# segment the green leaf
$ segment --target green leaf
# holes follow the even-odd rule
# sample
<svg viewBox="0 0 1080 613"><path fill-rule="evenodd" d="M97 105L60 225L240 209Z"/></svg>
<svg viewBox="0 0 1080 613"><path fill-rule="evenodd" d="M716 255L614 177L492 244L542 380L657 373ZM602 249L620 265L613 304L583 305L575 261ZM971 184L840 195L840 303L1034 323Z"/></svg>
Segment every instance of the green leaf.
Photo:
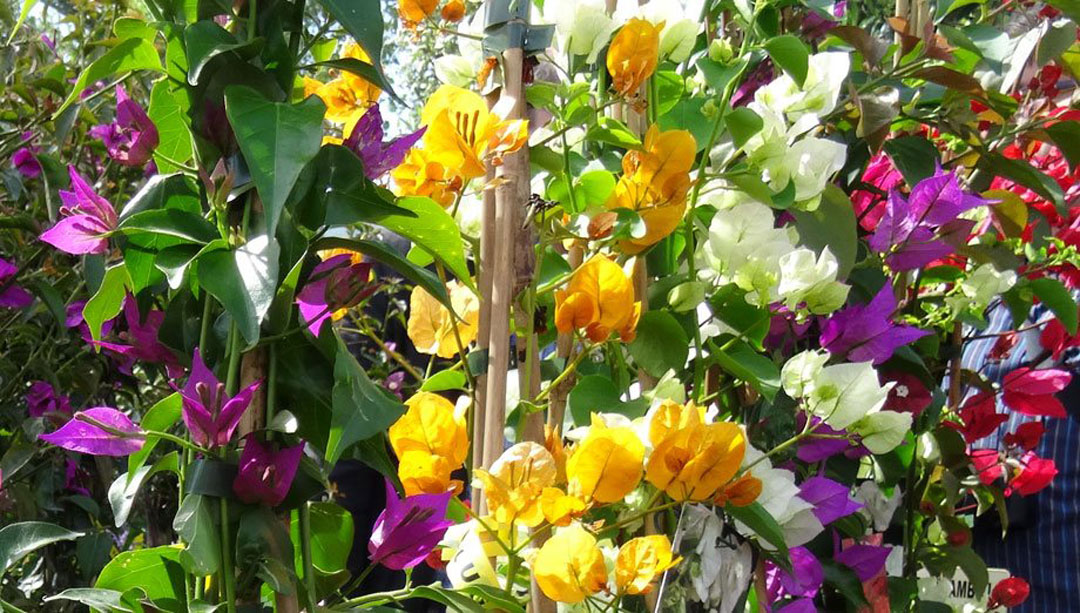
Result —
<svg viewBox="0 0 1080 613"><path fill-rule="evenodd" d="M451 273L470 289L476 290L466 263L463 243L457 223L443 208L428 197L406 197L398 199L397 205L406 212L404 214L392 213L378 216L376 223L403 236L427 251Z"/></svg>
<svg viewBox="0 0 1080 613"><path fill-rule="evenodd" d="M356 443L369 438L388 428L404 411L403 405L370 380L348 349L347 345L338 338L334 372L333 401L330 430L325 457L329 465L335 464L344 451Z"/></svg>
<svg viewBox="0 0 1080 613"><path fill-rule="evenodd" d="M341 24L364 50L371 59L376 71L384 83L388 83L382 65L383 29L383 17L379 0L319 0L320 4ZM384 89L396 97L388 84Z"/></svg>
<svg viewBox="0 0 1080 613"><path fill-rule="evenodd" d="M648 401L642 397L629 402L623 402L619 391L609 377L598 375L588 375L581 378L569 393L567 402L575 424L579 426L589 425L591 414L595 412L616 413L624 415L632 419L643 416L648 408Z"/></svg>
<svg viewBox="0 0 1080 613"><path fill-rule="evenodd" d="M1080 162L1080 122L1074 121L1062 121L1046 127L1045 129L1055 144L1062 152L1066 158L1070 166L1075 169Z"/></svg>
<svg viewBox="0 0 1080 613"><path fill-rule="evenodd" d="M121 42L91 63L77 78L68 97L51 116L55 120L73 103L78 100L81 93L91 84L124 72L140 70L151 70L163 73L161 61L157 50L151 41L141 38L131 38Z"/></svg>
<svg viewBox="0 0 1080 613"><path fill-rule="evenodd" d="M746 343L740 340L733 340L730 347L726 349L716 346L712 354L722 368L731 374L749 384L769 401L774 399L780 387L780 373L775 363L768 358L758 353Z"/></svg>
<svg viewBox="0 0 1080 613"><path fill-rule="evenodd" d="M113 513L115 526L120 527L126 523L139 490L146 481L155 474L164 471L170 471L179 473L179 461L178 452L174 451L156 460L152 466L143 465L130 475L126 473L116 478L110 486L108 493L108 499Z"/></svg>
<svg viewBox="0 0 1080 613"><path fill-rule="evenodd" d="M125 265L117 265L108 269L97 292L88 300L83 310L83 317L94 340L101 340L101 328L103 323L117 316L120 312L129 287L132 285Z"/></svg>
<svg viewBox="0 0 1080 613"><path fill-rule="evenodd" d="M663 116L668 113L678 104L686 90L686 86L683 77L673 70L657 70L652 78L655 83L656 95L657 117Z"/></svg>
<svg viewBox="0 0 1080 613"><path fill-rule="evenodd" d="M452 390L464 390L466 381L464 373L459 370L446 370L434 374L426 379L420 387L420 391L434 392Z"/></svg>
<svg viewBox="0 0 1080 613"><path fill-rule="evenodd" d="M741 507L729 506L724 507L725 512L733 518L741 522L750 528L761 537L778 549L784 558L788 557L788 550L782 529L777 522L764 508L760 503L755 502L749 505Z"/></svg>
<svg viewBox="0 0 1080 613"><path fill-rule="evenodd" d="M197 260L199 280L205 289L218 299L237 324L241 333L249 345L256 343L259 337L259 328L273 301L277 282L278 250L277 242L264 234L252 239L236 250L218 250L200 255Z"/></svg>
<svg viewBox="0 0 1080 613"><path fill-rule="evenodd" d="M333 574L345 569L354 538L354 528L352 514L342 507L332 502L316 502L309 506L312 562L317 571L326 574Z"/></svg>
<svg viewBox="0 0 1080 613"><path fill-rule="evenodd" d="M740 59L732 64L723 64L710 59L707 57L703 57L695 63L699 70L705 78L707 85L718 94L724 91L735 77L738 76L747 63L745 59Z"/></svg>
<svg viewBox="0 0 1080 613"><path fill-rule="evenodd" d="M658 123L661 129L666 130L680 129L690 131L695 140L697 151L704 150L712 131L712 121L703 121L703 108L706 101L702 98L688 98L679 101L670 111L659 118Z"/></svg>
<svg viewBox="0 0 1080 613"><path fill-rule="evenodd" d="M912 135L891 139L885 142L884 149L903 176L908 185L913 185L934 174L939 159L936 147L926 139L920 136Z"/></svg>
<svg viewBox="0 0 1080 613"><path fill-rule="evenodd" d="M763 126L763 119L752 110L746 107L739 107L726 114L724 119L736 147L741 148L748 140L759 132Z"/></svg>
<svg viewBox="0 0 1080 613"><path fill-rule="evenodd" d="M173 162L188 163L194 155L194 148L188 113L191 104L186 88L168 79L164 79L155 83L151 91L147 113L157 128L159 135L159 143L154 153L154 159L160 173L170 173L181 169Z"/></svg>
<svg viewBox="0 0 1080 613"><path fill-rule="evenodd" d="M342 70L358 76L388 93L397 100L401 100L393 91L391 83L386 78L382 71L378 69L373 65L354 58L345 57L341 58L322 61L300 68L307 69L313 69L326 68Z"/></svg>
<svg viewBox="0 0 1080 613"><path fill-rule="evenodd" d="M158 174L149 179L124 206L119 215L121 222L126 221L130 217L142 212L163 209L179 210L201 216L201 201L197 190L192 181L181 174L172 174Z"/></svg>
<svg viewBox="0 0 1080 613"><path fill-rule="evenodd" d="M60 593L44 598L44 602L50 602L56 600L68 600L81 603L94 610L107 611L111 613L119 612L124 613L134 613L134 609L127 606L122 602L122 593L115 590L91 588L69 588Z"/></svg>
<svg viewBox="0 0 1080 613"><path fill-rule="evenodd" d="M225 54L234 54L242 60L246 60L256 56L262 49L264 39L256 38L240 42L234 35L211 20L202 20L189 26L183 31L188 65L187 78L189 85L198 85L203 73L213 60Z"/></svg>
<svg viewBox="0 0 1080 613"><path fill-rule="evenodd" d="M822 565L825 581L836 589L847 601L860 606L867 604L861 581L852 569L828 559Z"/></svg>
<svg viewBox="0 0 1080 613"><path fill-rule="evenodd" d="M631 149L640 148L642 143L638 137L624 124L616 119L607 117L598 117L596 123L590 127L586 135L586 140L611 144L622 148Z"/></svg>
<svg viewBox="0 0 1080 613"><path fill-rule="evenodd" d="M188 494L183 499L174 519L172 526L185 545L179 559L187 571L197 576L208 576L218 571L221 555L218 525L218 501L214 498L197 494Z"/></svg>
<svg viewBox="0 0 1080 613"><path fill-rule="evenodd" d="M133 232L139 232L176 238L190 243L205 244L221 236L216 227L199 215L176 209L158 209L140 212L128 217L118 225L118 229Z"/></svg>
<svg viewBox="0 0 1080 613"><path fill-rule="evenodd" d="M847 195L836 185L829 183L826 187L819 205L814 211L792 210L801 242L819 253L827 247L839 262L838 278L845 279L855 265L858 248L857 222L853 205Z"/></svg>
<svg viewBox="0 0 1080 613"><path fill-rule="evenodd" d="M25 21L34 5L36 4L37 0L23 0L19 15L7 39L7 45L10 46L14 38L21 26Z"/></svg>
<svg viewBox="0 0 1080 613"><path fill-rule="evenodd" d="M326 107L319 97L312 96L295 105L270 101L257 91L247 86L230 86L225 89L226 113L235 133L238 143L263 203L268 235L274 236L278 221L286 200L304 166L318 155L322 137L322 122Z"/></svg>
<svg viewBox="0 0 1080 613"><path fill-rule="evenodd" d="M1076 335L1078 327L1078 307L1071 294L1061 281L1048 277L1043 277L1036 279L1030 280L1029 284L1037 297L1051 310L1066 329L1069 335Z"/></svg>
<svg viewBox="0 0 1080 613"><path fill-rule="evenodd" d="M759 351L763 349L763 342L769 330L772 316L769 310L753 306L745 298L746 292L733 283L723 287L712 297L711 302L714 312L718 318L733 329L751 343L753 347Z"/></svg>
<svg viewBox="0 0 1080 613"><path fill-rule="evenodd" d="M680 371L685 365L689 351L689 340L686 332L672 315L664 311L649 311L642 315L637 325L635 339L629 344L628 348L637 365L654 377L660 378L669 370Z"/></svg>
<svg viewBox="0 0 1080 613"><path fill-rule="evenodd" d="M615 187L616 182L612 173L606 170L593 170L582 174L574 180L575 194L579 206L589 207L602 205L607 202Z"/></svg>
<svg viewBox="0 0 1080 613"><path fill-rule="evenodd" d="M313 251L336 249L346 249L358 252L376 261L383 263L402 275L406 279L422 287L430 294L445 305L450 307L450 300L445 286L434 273L411 262L383 243L361 239L335 238L322 238L311 247Z"/></svg>
<svg viewBox="0 0 1080 613"><path fill-rule="evenodd" d="M25 556L40 548L59 541L73 540L83 535L50 523L37 521L28 521L8 525L0 529L0 578L4 575L12 566Z"/></svg>
<svg viewBox="0 0 1080 613"><path fill-rule="evenodd" d="M171 613L180 613L186 610L184 572L179 560L181 550L171 545L122 552L110 561L101 572L94 584L94 588L114 590L123 593L133 588L140 589L155 607Z"/></svg>
<svg viewBox="0 0 1080 613"><path fill-rule="evenodd" d="M793 35L783 35L771 39L765 43L765 48L772 60L793 78L797 85L802 86L805 81L808 70L809 51L804 43Z"/></svg>
<svg viewBox="0 0 1080 613"><path fill-rule="evenodd" d="M990 153L980 158L980 163L994 174L1010 179L1034 191L1053 203L1059 212L1067 215L1068 209L1064 199L1064 193L1060 185L1052 178L1036 169L1025 161L1009 159L998 153Z"/></svg>
<svg viewBox="0 0 1080 613"><path fill-rule="evenodd" d="M179 392L174 392L156 403L145 413L140 421L140 427L145 430L163 432L167 431L180 420L182 409L182 399ZM128 476L134 475L145 462L160 439L152 435L148 435L143 446L137 451L128 457Z"/></svg>

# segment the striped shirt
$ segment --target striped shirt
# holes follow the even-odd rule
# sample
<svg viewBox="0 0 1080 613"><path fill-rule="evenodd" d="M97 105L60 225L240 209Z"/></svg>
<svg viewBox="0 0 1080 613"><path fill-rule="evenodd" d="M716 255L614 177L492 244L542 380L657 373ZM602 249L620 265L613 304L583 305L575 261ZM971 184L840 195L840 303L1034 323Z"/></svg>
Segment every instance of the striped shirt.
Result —
<svg viewBox="0 0 1080 613"><path fill-rule="evenodd" d="M996 512L987 512L976 524L974 547L990 567L1006 568L1013 576L1025 578L1032 588L1026 604L1009 611L1020 613L1074 612L1080 610L1080 376L1059 395L1069 416L1064 419L1044 418L1045 432L1036 452L1039 456L1053 460L1059 472L1049 487L1027 498L1016 494L1006 500L1011 522L1003 539ZM988 359L997 337L980 338L1011 329L1012 320L1007 309L1000 305L990 308L988 329L971 333L980 337L967 343L962 360L964 368L978 371L990 380L1000 384L1003 376L1022 365L1037 368L1060 367L1075 373L1080 369L1080 350L1074 348L1066 351L1057 363L1052 362L1039 342L1040 328L1021 332L1011 354L999 362ZM994 434L976 442L974 448L1002 448L1004 434L1015 431L1020 424L1042 418L1026 416L999 406L999 411L1009 413L1009 419ZM1032 310L1024 327L1042 322L1052 317L1041 305Z"/></svg>

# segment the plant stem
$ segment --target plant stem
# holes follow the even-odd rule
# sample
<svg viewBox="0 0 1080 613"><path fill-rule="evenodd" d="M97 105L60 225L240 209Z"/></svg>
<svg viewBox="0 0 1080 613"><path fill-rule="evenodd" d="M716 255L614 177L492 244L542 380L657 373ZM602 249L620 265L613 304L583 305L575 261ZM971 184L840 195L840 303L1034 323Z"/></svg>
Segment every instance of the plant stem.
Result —
<svg viewBox="0 0 1080 613"><path fill-rule="evenodd" d="M316 611L316 590L311 545L311 533L310 502L304 502L299 511L299 524L303 565L307 607L309 611Z"/></svg>
<svg viewBox="0 0 1080 613"><path fill-rule="evenodd" d="M544 399L564 380L569 376L591 351L592 346L587 346L582 349L559 375L543 390L539 393L535 400L538 403Z"/></svg>
<svg viewBox="0 0 1080 613"><path fill-rule="evenodd" d="M276 343L270 345L268 353L267 386L267 391L264 423L269 426L273 420L276 409L277 369L277 354Z"/></svg>
<svg viewBox="0 0 1080 613"><path fill-rule="evenodd" d="M0 607L3 611L11 613L28 613L20 608L4 600L0 600Z"/></svg>
<svg viewBox="0 0 1080 613"><path fill-rule="evenodd" d="M228 501L225 497L219 499L221 527L222 569L221 568L222 582L224 587L226 611L230 613L236 612L235 576L232 558L232 545L230 536Z"/></svg>

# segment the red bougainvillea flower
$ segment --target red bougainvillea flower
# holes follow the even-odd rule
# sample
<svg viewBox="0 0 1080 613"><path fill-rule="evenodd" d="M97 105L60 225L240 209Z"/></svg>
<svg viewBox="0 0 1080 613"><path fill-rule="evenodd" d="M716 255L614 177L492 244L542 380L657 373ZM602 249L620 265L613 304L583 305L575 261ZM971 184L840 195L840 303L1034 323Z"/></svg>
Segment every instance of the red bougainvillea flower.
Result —
<svg viewBox="0 0 1080 613"><path fill-rule="evenodd" d="M1030 416L1066 417L1065 407L1054 395L1064 389L1071 379L1071 374L1064 370L1054 369L1033 370L1025 366L1012 371L1004 377L1002 384L1004 390L1003 397L1004 402L1009 408Z"/></svg>
<svg viewBox="0 0 1080 613"><path fill-rule="evenodd" d="M972 449L969 455L975 472L981 483L985 485L991 485L999 478L1004 477L1004 471L1001 461L1000 453L995 449Z"/></svg>
<svg viewBox="0 0 1080 613"><path fill-rule="evenodd" d="M116 227L118 220L115 210L109 202L94 192L88 181L79 174L73 165L68 167L72 190L59 190L62 205L59 212L62 217L56 224L39 236L41 240L66 253L75 255L92 254L105 254L108 250L108 241L107 234Z"/></svg>
<svg viewBox="0 0 1080 613"><path fill-rule="evenodd" d="M1052 352L1052 356L1055 361L1059 360L1064 351L1070 348L1080 346L1080 334L1072 336L1069 335L1064 326L1059 319L1055 318L1050 320L1044 328L1040 335L1040 345L1045 349Z"/></svg>
<svg viewBox="0 0 1080 613"><path fill-rule="evenodd" d="M1027 451L1031 451L1036 448L1045 432L1045 427L1043 423L1039 421L1033 422L1026 422L1017 427L1015 432L1006 434L1004 438L1005 446L1018 447Z"/></svg>
<svg viewBox="0 0 1080 613"><path fill-rule="evenodd" d="M121 164L131 166L141 166L150 159L159 142L158 131L144 109L130 98L124 88L118 85L115 90L117 103L114 121L109 124L99 125L90 129L89 134L103 142L110 158Z"/></svg>
<svg viewBox="0 0 1080 613"><path fill-rule="evenodd" d="M921 380L913 374L901 372L884 373L882 383L894 382L894 386L890 390L883 409L911 413L915 418L932 403L932 396L929 390Z"/></svg>
<svg viewBox="0 0 1080 613"><path fill-rule="evenodd" d="M988 610L1000 607L1012 608L1023 604L1028 598L1030 594L1030 586L1026 580L1016 577L1010 577L999 581L993 588L987 606Z"/></svg>
<svg viewBox="0 0 1080 613"><path fill-rule="evenodd" d="M233 492L241 501L251 504L261 503L272 507L280 504L285 498L293 481L303 454L303 444L277 450L250 434L246 439L240 458L239 470L233 484Z"/></svg>
<svg viewBox="0 0 1080 613"><path fill-rule="evenodd" d="M1000 361L1007 358L1018 343L1019 337L1015 331L1008 331L997 338L988 355L987 359L991 361Z"/></svg>
<svg viewBox="0 0 1080 613"><path fill-rule="evenodd" d="M902 175L895 167L890 158L883 153L877 153L870 161L859 182L871 188L855 190L852 194L851 199L860 220L860 224L866 231L874 231L885 212L884 204L886 200L886 194L902 186L904 180Z"/></svg>
<svg viewBox="0 0 1080 613"><path fill-rule="evenodd" d="M1035 453L1029 451L1020 460L1021 466L1018 472L1010 481L1005 493L1009 495L1016 493L1026 496L1036 493L1049 486L1058 471L1052 459L1038 457Z"/></svg>
<svg viewBox="0 0 1080 613"><path fill-rule="evenodd" d="M227 396L224 386L202 360L199 350L195 349L191 373L181 393L183 405L182 415L195 443L205 447L215 447L227 445L261 382L257 380L232 397Z"/></svg>
<svg viewBox="0 0 1080 613"><path fill-rule="evenodd" d="M447 505L453 492L430 494L419 494L400 499L392 484L386 480L386 507L376 520L368 546L371 562L397 570L412 568L424 561L435 548L453 522L446 518Z"/></svg>
<svg viewBox="0 0 1080 613"><path fill-rule="evenodd" d="M996 411L997 406L994 394L987 392L980 392L973 395L966 400L958 412L962 424L948 419L942 424L960 432L964 437L966 442L970 444L995 432L999 426L1008 420L1008 415Z"/></svg>
<svg viewBox="0 0 1080 613"><path fill-rule="evenodd" d="M18 272L18 268L10 262L0 257L0 308L22 309L33 302L33 295L13 283L14 278Z"/></svg>
<svg viewBox="0 0 1080 613"><path fill-rule="evenodd" d="M41 440L67 450L92 455L115 456L127 456L141 449L145 440L140 429L125 414L114 408L104 407L95 407L76 413L73 418L53 433L39 435Z"/></svg>

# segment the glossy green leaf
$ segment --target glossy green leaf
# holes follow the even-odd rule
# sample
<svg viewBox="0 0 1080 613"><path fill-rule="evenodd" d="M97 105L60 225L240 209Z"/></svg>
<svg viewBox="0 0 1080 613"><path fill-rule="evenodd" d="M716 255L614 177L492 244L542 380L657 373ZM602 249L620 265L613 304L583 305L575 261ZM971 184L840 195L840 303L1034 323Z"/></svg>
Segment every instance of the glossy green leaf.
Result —
<svg viewBox="0 0 1080 613"><path fill-rule="evenodd" d="M55 524L37 521L22 522L10 524L0 529L0 577L25 556L34 551L55 542L73 540L81 536L81 532L73 532Z"/></svg>
<svg viewBox="0 0 1080 613"><path fill-rule="evenodd" d="M1029 281L1030 286L1039 300L1049 308L1063 325L1070 336L1076 335L1078 327L1078 305L1067 288L1058 280L1047 276Z"/></svg>
<svg viewBox="0 0 1080 613"><path fill-rule="evenodd" d="M261 38L239 41L234 35L211 20L202 20L189 26L183 31L188 65L187 77L189 85L197 85L207 67L217 58L225 54L236 54L240 59L245 60L257 55L262 48L263 42Z"/></svg>
<svg viewBox="0 0 1080 613"><path fill-rule="evenodd" d="M309 506L312 562L317 571L326 574L333 574L345 569L354 538L353 518L349 511L332 502L315 502Z"/></svg>
<svg viewBox="0 0 1080 613"><path fill-rule="evenodd" d="M465 390L466 379L464 373L459 370L446 370L434 374L430 377L426 378L420 388L421 391L425 391L434 392L452 390Z"/></svg>
<svg viewBox="0 0 1080 613"><path fill-rule="evenodd" d="M765 49L776 64L789 74L801 88L806 78L808 70L809 51L805 44L798 38L792 35L783 35L768 40L765 44Z"/></svg>
<svg viewBox="0 0 1080 613"><path fill-rule="evenodd" d="M731 133L733 142L736 147L742 147L752 137L762 130L764 123L761 117L752 110L746 107L740 107L730 111L725 115L724 120L729 132Z"/></svg>
<svg viewBox="0 0 1080 613"><path fill-rule="evenodd" d="M135 613L134 609L126 606L122 600L123 593L115 590L92 588L68 588L62 592L45 598L43 602L51 602L57 600L67 600L80 603L94 610L106 611L110 613Z"/></svg>
<svg viewBox="0 0 1080 613"><path fill-rule="evenodd" d="M1070 166L1075 169L1080 162L1080 122L1076 121L1061 121L1046 127L1046 131L1057 146L1065 156Z"/></svg>
<svg viewBox="0 0 1080 613"><path fill-rule="evenodd" d="M388 93L396 99L400 100L394 92L390 83L382 72L373 65L354 58L345 57L318 62L301 68L314 69L325 68L345 71L358 76Z"/></svg>
<svg viewBox="0 0 1080 613"><path fill-rule="evenodd" d="M125 72L140 70L148 70L163 72L161 61L157 50L151 41L140 38L132 38L122 41L90 64L77 78L68 97L52 115L54 120L60 116L67 107L74 103L88 86L100 80Z"/></svg>
<svg viewBox="0 0 1080 613"><path fill-rule="evenodd" d="M788 555L788 550L782 529L777 522L764 508L760 503L755 502L743 507L725 506L724 511L733 518L741 522L750 528L761 537L778 549L785 559Z"/></svg>
<svg viewBox="0 0 1080 613"><path fill-rule="evenodd" d="M780 374L779 369L773 361L757 352L743 341L736 340L731 342L731 346L727 348L715 347L711 354L724 370L747 383L770 401L775 397L780 387Z"/></svg>
<svg viewBox="0 0 1080 613"><path fill-rule="evenodd" d="M268 235L274 236L278 220L288 196L305 165L319 153L322 137L322 122L326 108L319 97L310 97L295 105L270 101L248 86L228 86L225 91L226 113L235 133L238 143L263 203Z"/></svg>
<svg viewBox="0 0 1080 613"><path fill-rule="evenodd" d="M219 568L221 553L219 538L218 521L219 513L218 500L212 497L195 494L188 494L183 499L174 519L172 526L185 545L180 557L180 561L188 571L198 576L207 576L216 572Z"/></svg>
<svg viewBox="0 0 1080 613"><path fill-rule="evenodd" d="M180 420L182 409L182 399L179 392L174 392L156 403L144 414L140 421L140 427L145 430L163 432L167 431ZM138 469L142 467L160 439L156 436L148 435L144 444L140 449L128 457L128 477L137 473Z"/></svg>
<svg viewBox="0 0 1080 613"><path fill-rule="evenodd" d="M457 224L448 212L428 197L405 197L398 200L396 205L405 210L404 214L392 213L379 216L376 223L403 236L427 251L461 282L475 291L474 285L465 260L464 245Z"/></svg>
<svg viewBox="0 0 1080 613"><path fill-rule="evenodd" d="M173 451L159 459L149 466L143 465L130 475L126 473L117 477L110 486L108 493L108 499L113 512L114 522L117 527L121 527L126 523L139 490L153 475L164 471L179 472L179 459L177 451Z"/></svg>
<svg viewBox="0 0 1080 613"><path fill-rule="evenodd" d="M381 77L383 82L387 84L382 64L383 30L383 17L380 0L319 0L320 4L340 23L365 51L372 61L376 71ZM396 96L390 88L386 86L385 90Z"/></svg>
<svg viewBox="0 0 1080 613"><path fill-rule="evenodd" d="M685 365L689 351L689 339L686 332L672 315L664 311L654 311L650 310L642 315L636 329L636 336L628 346L629 352L633 356L635 363L651 375L658 378L662 376L669 370L680 371Z"/></svg>
<svg viewBox="0 0 1080 613"><path fill-rule="evenodd" d="M596 123L590 127L586 135L586 140L611 144L621 148L632 149L641 147L641 141L625 124L613 118L605 117L598 117Z"/></svg>
<svg viewBox="0 0 1080 613"><path fill-rule="evenodd" d="M249 345L254 344L259 338L259 328L273 301L277 282L278 248L276 240L270 239L264 234L250 240L238 249L213 251L202 255L197 259L199 281L224 307L237 324L242 335Z"/></svg>
<svg viewBox="0 0 1080 613"><path fill-rule="evenodd" d="M201 203L198 191L192 180L181 174L166 174L162 173L149 178L146 182L128 201L124 206L119 215L121 222L126 221L130 217L142 212L163 209L169 209L178 210L195 214L201 214Z"/></svg>
<svg viewBox="0 0 1080 613"><path fill-rule="evenodd" d="M161 546L122 552L111 560L102 571L94 584L94 588L114 590L123 593L131 589L140 589L156 607L170 613L180 613L186 610L184 572L179 560L181 549L171 546Z"/></svg>
<svg viewBox="0 0 1080 613"><path fill-rule="evenodd" d="M598 375L588 375L581 378L568 395L567 403L575 424L579 426L587 426L590 422L590 414L595 413L616 413L624 415L632 419L643 416L648 408L648 400L640 398L627 402L623 402L619 390L609 377Z"/></svg>
<svg viewBox="0 0 1080 613"><path fill-rule="evenodd" d="M936 147L922 136L910 135L887 140L883 147L903 176L908 185L913 185L934 174L939 157Z"/></svg>
<svg viewBox="0 0 1080 613"><path fill-rule="evenodd" d="M376 435L387 428L404 413L404 406L371 380L357 362L343 341L337 340L338 345L334 368L333 403L330 429L325 458L330 465L334 464L348 448L358 442Z"/></svg>
<svg viewBox="0 0 1080 613"><path fill-rule="evenodd" d="M154 159L160 173L168 173L180 170L176 163L188 163L194 155L194 148L188 113L190 106L187 89L180 85L167 79L156 82L151 91L147 113L159 132L159 143L154 153Z"/></svg>
<svg viewBox="0 0 1080 613"><path fill-rule="evenodd" d="M313 246L312 250L346 249L360 253L366 257L386 265L402 275L406 279L422 287L430 294L449 307L450 301L445 287L436 275L430 271L417 265L402 257L395 251L384 243L362 239L354 239L330 237L318 240Z"/></svg>
<svg viewBox="0 0 1080 613"><path fill-rule="evenodd" d="M140 212L130 216L120 223L118 228L126 232L134 232L147 233L179 239L186 242L205 244L221 236L216 227L199 215L176 209L158 209Z"/></svg>
<svg viewBox="0 0 1080 613"><path fill-rule="evenodd" d="M122 265L117 265L108 269L97 292L88 300L83 310L83 317L94 340L100 340L102 324L119 314L131 283L126 267Z"/></svg>
<svg viewBox="0 0 1080 613"><path fill-rule="evenodd" d="M1064 193L1060 185L1052 178L1036 169L1025 161L1009 159L998 153L990 153L981 158L980 163L994 174L1010 179L1034 191L1054 204L1058 211L1064 214L1068 213L1064 198Z"/></svg>
<svg viewBox="0 0 1080 613"><path fill-rule="evenodd" d="M836 258L839 266L838 278L845 279L855 264L858 248L857 222L853 205L848 197L839 187L830 183L826 187L818 207L814 211L791 210L795 217L801 243L819 253L827 247Z"/></svg>

